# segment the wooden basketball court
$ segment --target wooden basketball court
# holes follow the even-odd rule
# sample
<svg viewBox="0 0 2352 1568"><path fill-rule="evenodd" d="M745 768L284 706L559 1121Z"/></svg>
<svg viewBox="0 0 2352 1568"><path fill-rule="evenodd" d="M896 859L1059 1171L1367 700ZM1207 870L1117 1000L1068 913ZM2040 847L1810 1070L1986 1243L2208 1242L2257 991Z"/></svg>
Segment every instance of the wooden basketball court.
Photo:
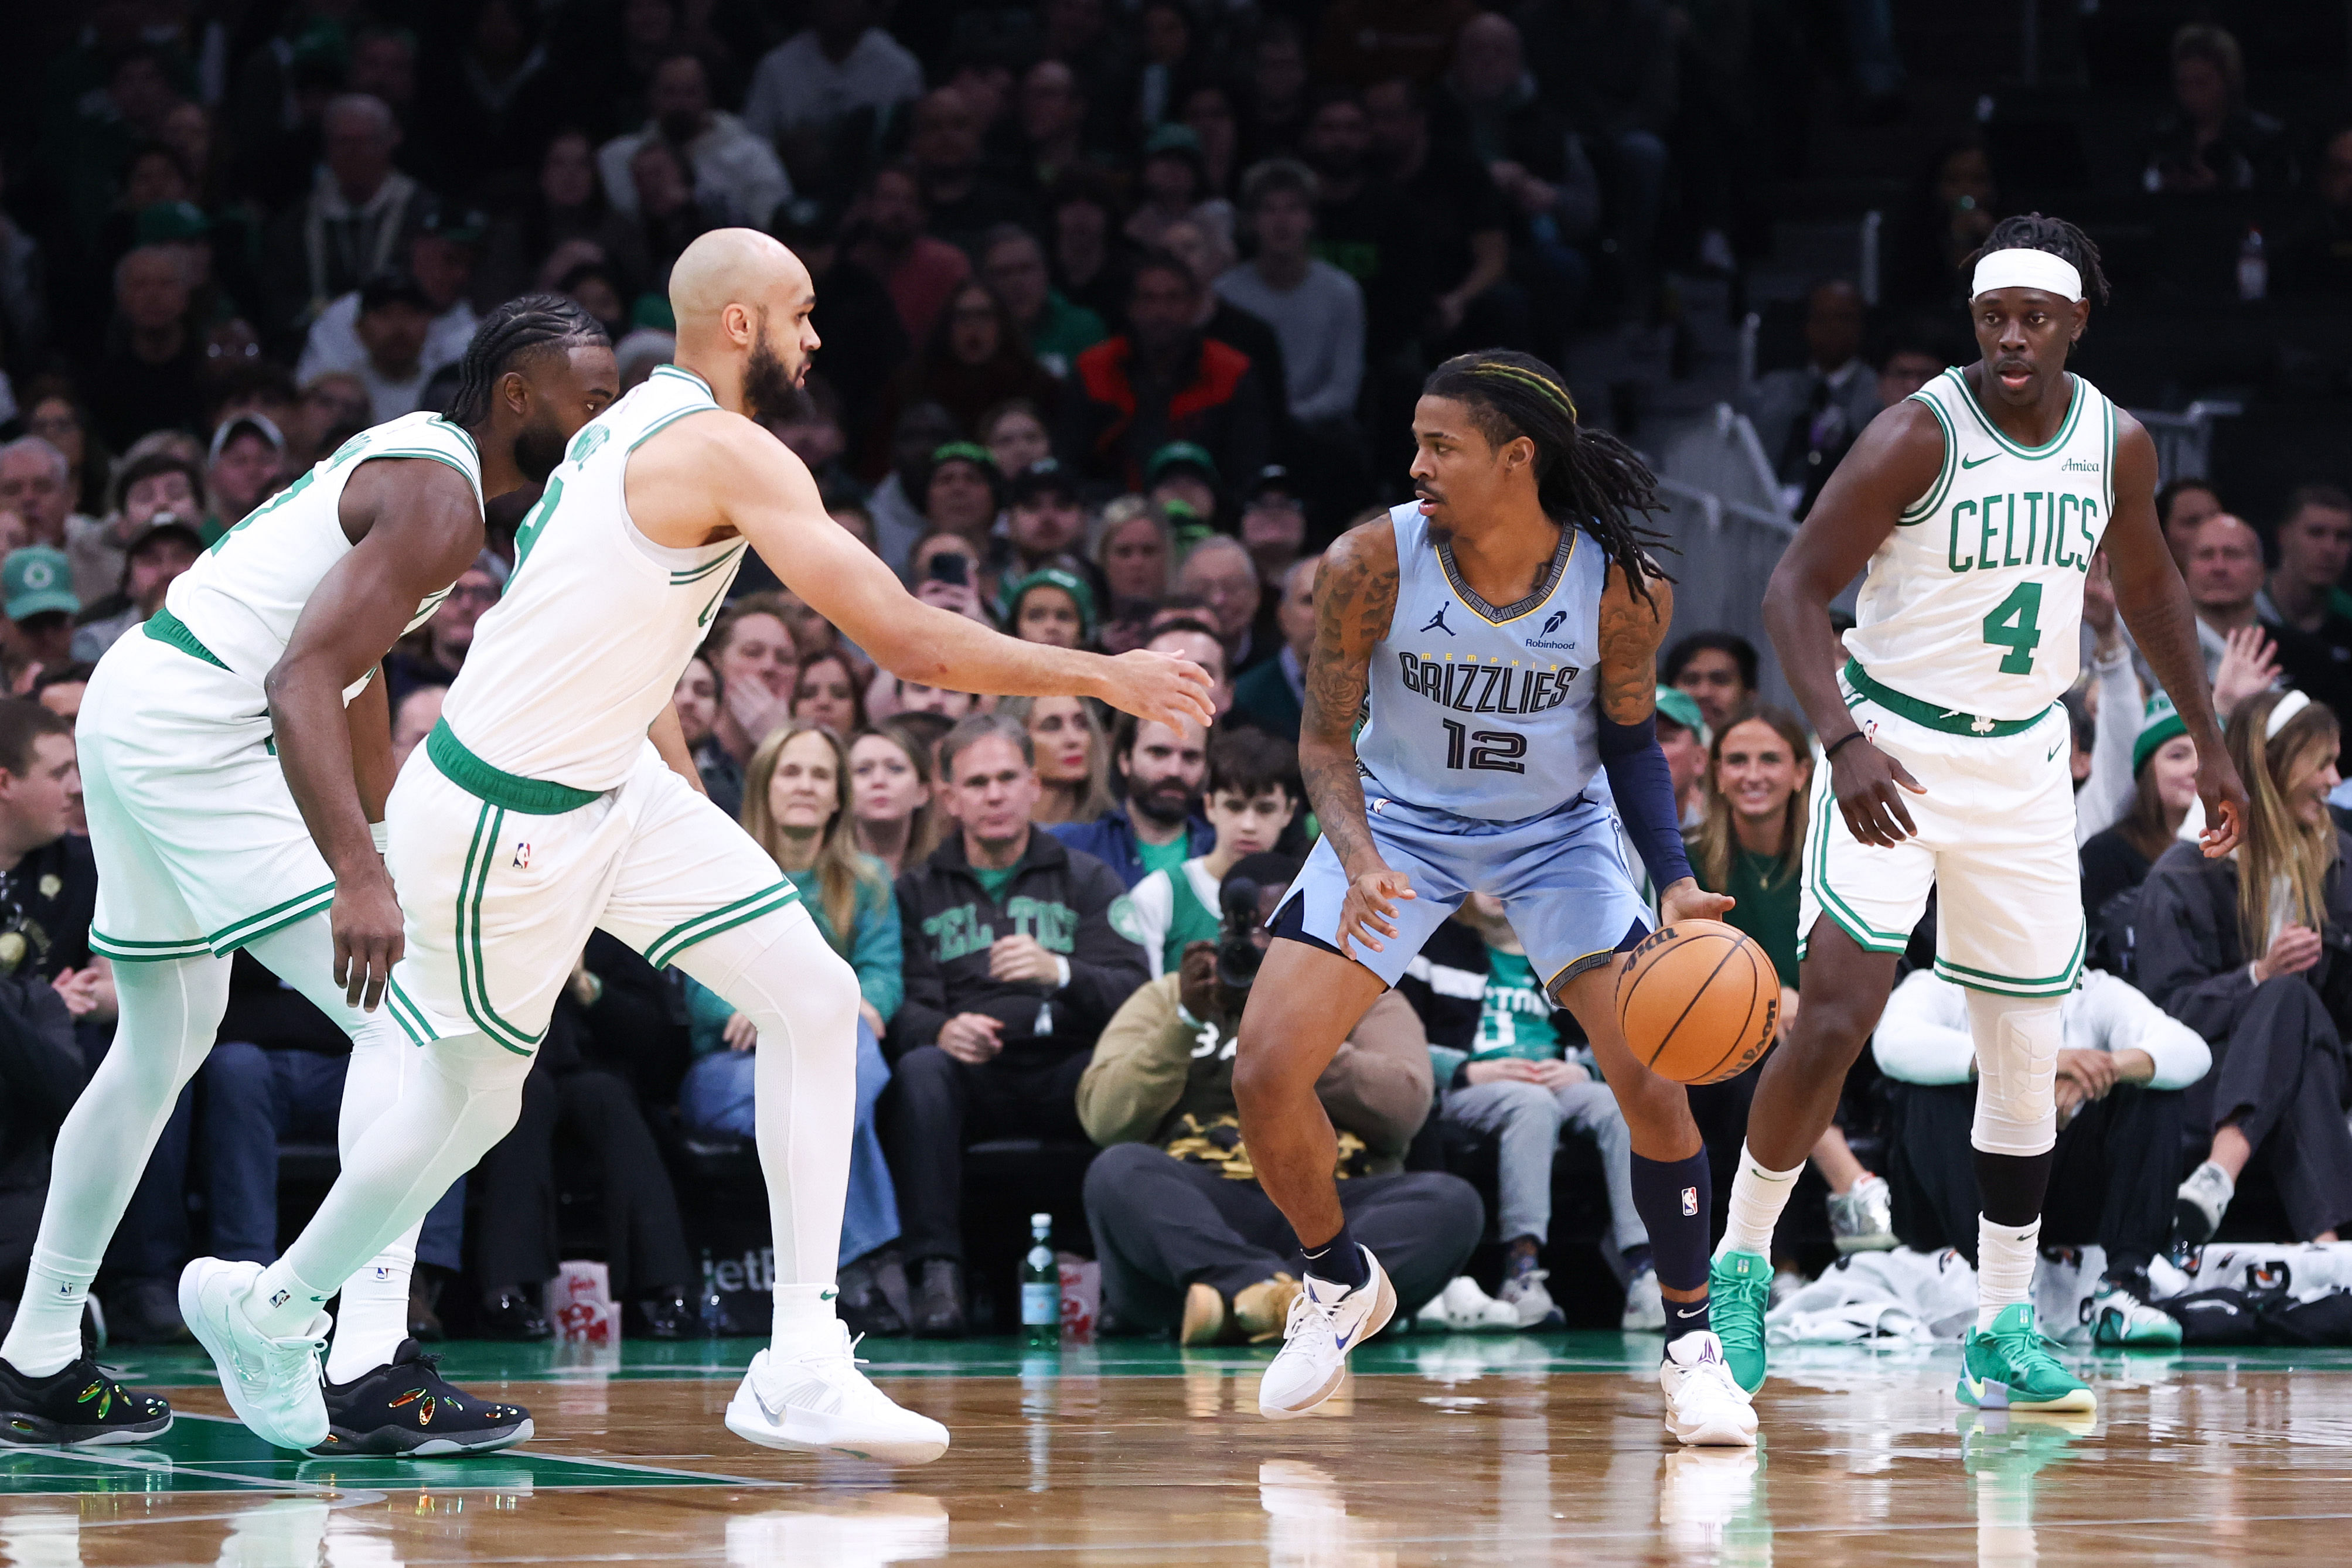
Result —
<svg viewBox="0 0 2352 1568"><path fill-rule="evenodd" d="M1265 1563L1334 1568L1421 1563L1735 1565L2339 1563L2352 1561L2352 1354L2332 1352L2089 1357L2104 1404L2095 1421L1976 1415L1952 1403L1956 1352L1783 1351L1762 1396L1765 1444L1758 1452L1678 1449L1659 1426L1654 1336L1573 1335L1383 1339L1359 1353L1357 1376L1326 1413L1277 1426L1254 1409L1262 1351L1190 1352L1124 1341L1026 1357L1006 1342L872 1344L873 1371L899 1399L948 1423L955 1446L935 1465L900 1471L756 1449L728 1435L719 1417L755 1341L629 1347L603 1363L535 1347L453 1345L444 1369L462 1383L534 1409L539 1435L522 1448L478 1459L312 1461L268 1448L231 1421L199 1355L134 1352L119 1358L140 1384L168 1390L184 1417L152 1447L0 1450L0 1563L33 1568L182 1563L257 1568L407 1568L456 1563L866 1565L900 1563Z"/></svg>

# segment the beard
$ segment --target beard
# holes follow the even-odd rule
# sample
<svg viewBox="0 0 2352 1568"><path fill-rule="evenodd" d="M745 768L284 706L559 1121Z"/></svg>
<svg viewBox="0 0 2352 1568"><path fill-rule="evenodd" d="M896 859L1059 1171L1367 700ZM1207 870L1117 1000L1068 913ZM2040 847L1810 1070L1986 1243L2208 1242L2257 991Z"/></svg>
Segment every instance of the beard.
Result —
<svg viewBox="0 0 2352 1568"><path fill-rule="evenodd" d="M542 424L535 423L518 433L513 442L513 456L517 467L528 479L536 484L543 484L562 459L567 442L561 433Z"/></svg>
<svg viewBox="0 0 2352 1568"><path fill-rule="evenodd" d="M743 397L753 418L761 419L782 416L793 406L799 384L799 375L784 366L782 360L772 350L763 329L751 349L744 372Z"/></svg>
<svg viewBox="0 0 2352 1568"><path fill-rule="evenodd" d="M1166 826L1182 824L1190 815L1191 795L1181 782L1173 779L1161 781L1130 791L1130 803L1138 812L1156 824Z"/></svg>

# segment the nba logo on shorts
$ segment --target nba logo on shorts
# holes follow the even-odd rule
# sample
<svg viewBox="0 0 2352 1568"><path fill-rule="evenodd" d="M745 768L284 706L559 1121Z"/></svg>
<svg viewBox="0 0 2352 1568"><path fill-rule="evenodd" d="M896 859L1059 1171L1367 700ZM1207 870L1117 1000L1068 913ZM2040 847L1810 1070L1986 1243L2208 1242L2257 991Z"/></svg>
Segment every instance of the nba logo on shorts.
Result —
<svg viewBox="0 0 2352 1568"><path fill-rule="evenodd" d="M1696 1187L1685 1187L1681 1193L1681 1213L1686 1216L1696 1216L1698 1212L1698 1198Z"/></svg>
<svg viewBox="0 0 2352 1568"><path fill-rule="evenodd" d="M517 845L511 863L515 868L527 869L530 863L531 846L528 841L520 841Z"/></svg>

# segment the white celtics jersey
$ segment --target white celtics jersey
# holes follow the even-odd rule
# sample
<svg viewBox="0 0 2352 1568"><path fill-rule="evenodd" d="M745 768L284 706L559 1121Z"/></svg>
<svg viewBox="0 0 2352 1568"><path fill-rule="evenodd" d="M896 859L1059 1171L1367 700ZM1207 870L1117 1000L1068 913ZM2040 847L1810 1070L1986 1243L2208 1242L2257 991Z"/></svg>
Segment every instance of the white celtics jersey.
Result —
<svg viewBox="0 0 2352 1568"><path fill-rule="evenodd" d="M599 794L620 785L642 753L649 727L660 714L723 601L747 546L740 537L689 550L660 547L637 531L626 509L624 473L635 447L677 419L719 408L701 378L667 363L577 434L538 503L518 528L516 569L499 604L480 618L467 659L446 700L443 722L473 757L506 773Z"/></svg>
<svg viewBox="0 0 2352 1568"><path fill-rule="evenodd" d="M222 666L258 685L283 653L303 608L323 576L353 548L339 520L340 499L352 474L366 460L420 458L443 463L465 476L478 510L482 501L479 455L469 434L436 414L409 414L359 433L229 530L168 589L164 607ZM406 629L423 624L448 595L446 584L420 603ZM364 679L345 690L346 702L366 685Z"/></svg>
<svg viewBox="0 0 2352 1568"><path fill-rule="evenodd" d="M2089 382L2069 374L2072 399L2058 432L2041 447L2023 447L1999 429L1955 367L1911 395L1935 414L1943 432L1946 456L1935 483L1901 518L1868 565L1847 647L1871 681L1936 708L1994 721L2027 721L2042 711L2072 684L2078 671L2080 621L2087 567L2112 514L2116 410Z"/></svg>

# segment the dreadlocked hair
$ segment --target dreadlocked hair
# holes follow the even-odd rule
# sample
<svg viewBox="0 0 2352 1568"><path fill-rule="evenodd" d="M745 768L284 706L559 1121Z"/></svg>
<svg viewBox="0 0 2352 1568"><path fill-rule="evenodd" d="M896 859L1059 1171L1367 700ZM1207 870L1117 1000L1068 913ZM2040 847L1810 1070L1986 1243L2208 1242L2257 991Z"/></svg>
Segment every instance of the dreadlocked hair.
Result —
<svg viewBox="0 0 2352 1568"><path fill-rule="evenodd" d="M577 302L567 297L543 293L520 296L499 305L483 319L460 361L458 383L444 416L454 424L469 427L488 419L497 380L533 353L545 349L610 344L609 336L600 322Z"/></svg>
<svg viewBox="0 0 2352 1568"><path fill-rule="evenodd" d="M1549 517L1587 529L1624 573L1631 588L1650 602L1652 578L1672 581L1654 560L1654 550L1673 549L1664 537L1636 519L1660 510L1654 478L1629 447L1609 433L1581 427L1574 401L1559 373L1539 358L1517 351L1487 350L1454 356L1434 368L1424 383L1422 395L1462 402L1483 437L1497 447L1523 435L1535 445L1539 503Z"/></svg>
<svg viewBox="0 0 2352 1568"><path fill-rule="evenodd" d="M2098 246L2072 222L2037 213L2005 217L1994 226L1982 245L1960 262L1961 273L1971 273L1979 261L1988 254L2009 249L2034 249L2055 255L2074 266L2082 278L2087 296L2102 306L2109 300L2109 283L2102 268Z"/></svg>

